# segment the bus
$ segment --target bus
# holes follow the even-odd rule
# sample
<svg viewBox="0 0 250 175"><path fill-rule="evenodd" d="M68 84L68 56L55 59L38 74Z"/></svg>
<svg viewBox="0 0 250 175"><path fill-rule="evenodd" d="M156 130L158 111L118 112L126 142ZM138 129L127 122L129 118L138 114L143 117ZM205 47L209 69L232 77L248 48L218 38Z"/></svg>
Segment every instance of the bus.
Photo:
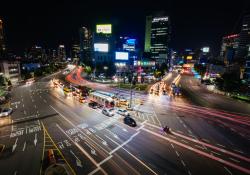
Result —
<svg viewBox="0 0 250 175"><path fill-rule="evenodd" d="M111 108L115 106L115 102L113 98L111 96L110 98L110 93L107 93L103 91L93 91L95 92L91 92L89 95L89 100L98 103L98 104L107 108Z"/></svg>

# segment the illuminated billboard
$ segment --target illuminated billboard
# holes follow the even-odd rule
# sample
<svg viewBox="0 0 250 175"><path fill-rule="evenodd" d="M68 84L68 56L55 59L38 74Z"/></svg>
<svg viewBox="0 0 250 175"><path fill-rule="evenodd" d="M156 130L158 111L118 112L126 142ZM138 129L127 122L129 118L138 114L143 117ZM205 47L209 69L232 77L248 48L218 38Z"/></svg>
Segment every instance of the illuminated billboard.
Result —
<svg viewBox="0 0 250 175"><path fill-rule="evenodd" d="M128 52L116 52L115 55L116 60L128 60L129 58Z"/></svg>
<svg viewBox="0 0 250 175"><path fill-rule="evenodd" d="M193 57L191 56L187 56L187 60L192 60Z"/></svg>
<svg viewBox="0 0 250 175"><path fill-rule="evenodd" d="M110 24L99 24L97 25L96 26L96 33L111 34L112 32L112 25Z"/></svg>
<svg viewBox="0 0 250 175"><path fill-rule="evenodd" d="M210 49L209 47L203 47L202 50L204 53L208 53Z"/></svg>
<svg viewBox="0 0 250 175"><path fill-rule="evenodd" d="M94 51L97 52L108 52L109 50L109 45L106 43L95 43L94 46Z"/></svg>

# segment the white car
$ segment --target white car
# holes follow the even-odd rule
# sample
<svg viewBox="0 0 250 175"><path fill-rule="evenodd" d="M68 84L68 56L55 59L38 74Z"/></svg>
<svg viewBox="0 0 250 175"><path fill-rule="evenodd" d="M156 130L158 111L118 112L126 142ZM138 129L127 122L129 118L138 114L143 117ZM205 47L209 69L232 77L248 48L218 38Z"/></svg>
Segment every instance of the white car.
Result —
<svg viewBox="0 0 250 175"><path fill-rule="evenodd" d="M104 108L102 111L103 114L107 116L111 116L109 117L114 116L114 109L112 108L110 109Z"/></svg>
<svg viewBox="0 0 250 175"><path fill-rule="evenodd" d="M0 113L0 117L5 117L10 115L13 111L13 109L11 108L4 108L6 109L2 109Z"/></svg>
<svg viewBox="0 0 250 175"><path fill-rule="evenodd" d="M129 116L130 115L128 111L124 109L119 109L118 108L117 113L123 116Z"/></svg>

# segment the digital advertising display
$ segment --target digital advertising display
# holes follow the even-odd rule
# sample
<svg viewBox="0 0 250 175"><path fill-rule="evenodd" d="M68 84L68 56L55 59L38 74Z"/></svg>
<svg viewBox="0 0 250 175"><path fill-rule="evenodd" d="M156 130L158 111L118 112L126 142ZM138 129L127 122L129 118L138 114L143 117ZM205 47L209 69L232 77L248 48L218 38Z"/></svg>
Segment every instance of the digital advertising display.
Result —
<svg viewBox="0 0 250 175"><path fill-rule="evenodd" d="M95 43L94 46L94 51L97 52L108 52L109 50L109 45L106 43Z"/></svg>
<svg viewBox="0 0 250 175"><path fill-rule="evenodd" d="M112 32L112 25L110 24L97 24L96 27L96 33L111 34Z"/></svg>
<svg viewBox="0 0 250 175"><path fill-rule="evenodd" d="M204 53L208 53L210 49L209 47L203 47L202 50Z"/></svg>
<svg viewBox="0 0 250 175"><path fill-rule="evenodd" d="M123 60L127 61L129 59L129 55L128 52L116 52L115 55L116 60Z"/></svg>

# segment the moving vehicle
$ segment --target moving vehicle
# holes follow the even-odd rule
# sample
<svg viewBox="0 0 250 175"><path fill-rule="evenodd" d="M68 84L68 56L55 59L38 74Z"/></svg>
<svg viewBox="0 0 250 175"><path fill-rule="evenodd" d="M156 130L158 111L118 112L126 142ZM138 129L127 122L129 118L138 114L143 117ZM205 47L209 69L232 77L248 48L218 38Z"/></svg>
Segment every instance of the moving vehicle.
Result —
<svg viewBox="0 0 250 175"><path fill-rule="evenodd" d="M94 109L97 109L98 105L98 103L91 101L93 102L88 103L88 106Z"/></svg>
<svg viewBox="0 0 250 175"><path fill-rule="evenodd" d="M124 106L128 106L129 102L125 99L119 99L119 105Z"/></svg>
<svg viewBox="0 0 250 175"><path fill-rule="evenodd" d="M117 113L123 116L130 116L129 112L127 110L123 109L119 109L118 108Z"/></svg>
<svg viewBox="0 0 250 175"><path fill-rule="evenodd" d="M84 103L86 100L86 98L84 97L79 97L79 101L80 103Z"/></svg>
<svg viewBox="0 0 250 175"><path fill-rule="evenodd" d="M108 117L114 116L114 109L113 108L107 109L108 108L103 108L102 113L107 116L110 116Z"/></svg>
<svg viewBox="0 0 250 175"><path fill-rule="evenodd" d="M124 123L132 127L136 127L137 125L134 119L128 116L124 118Z"/></svg>
<svg viewBox="0 0 250 175"><path fill-rule="evenodd" d="M167 126L166 125L163 129L163 130L165 133L169 133L170 134L171 133L171 129Z"/></svg>
<svg viewBox="0 0 250 175"><path fill-rule="evenodd" d="M151 94L153 94L154 90L155 89L151 88L150 93Z"/></svg>
<svg viewBox="0 0 250 175"><path fill-rule="evenodd" d="M71 89L70 89L66 87L63 88L64 93L66 96L71 95Z"/></svg>
<svg viewBox="0 0 250 175"><path fill-rule="evenodd" d="M5 109L1 109L0 116L1 117L5 117L10 115L13 111L13 109L11 108L3 108Z"/></svg>
<svg viewBox="0 0 250 175"><path fill-rule="evenodd" d="M115 103L114 99L110 96L112 94L110 93L106 93L102 91L93 91L95 92L91 92L89 95L89 98L90 100L95 102L107 108L112 107L114 107Z"/></svg>

